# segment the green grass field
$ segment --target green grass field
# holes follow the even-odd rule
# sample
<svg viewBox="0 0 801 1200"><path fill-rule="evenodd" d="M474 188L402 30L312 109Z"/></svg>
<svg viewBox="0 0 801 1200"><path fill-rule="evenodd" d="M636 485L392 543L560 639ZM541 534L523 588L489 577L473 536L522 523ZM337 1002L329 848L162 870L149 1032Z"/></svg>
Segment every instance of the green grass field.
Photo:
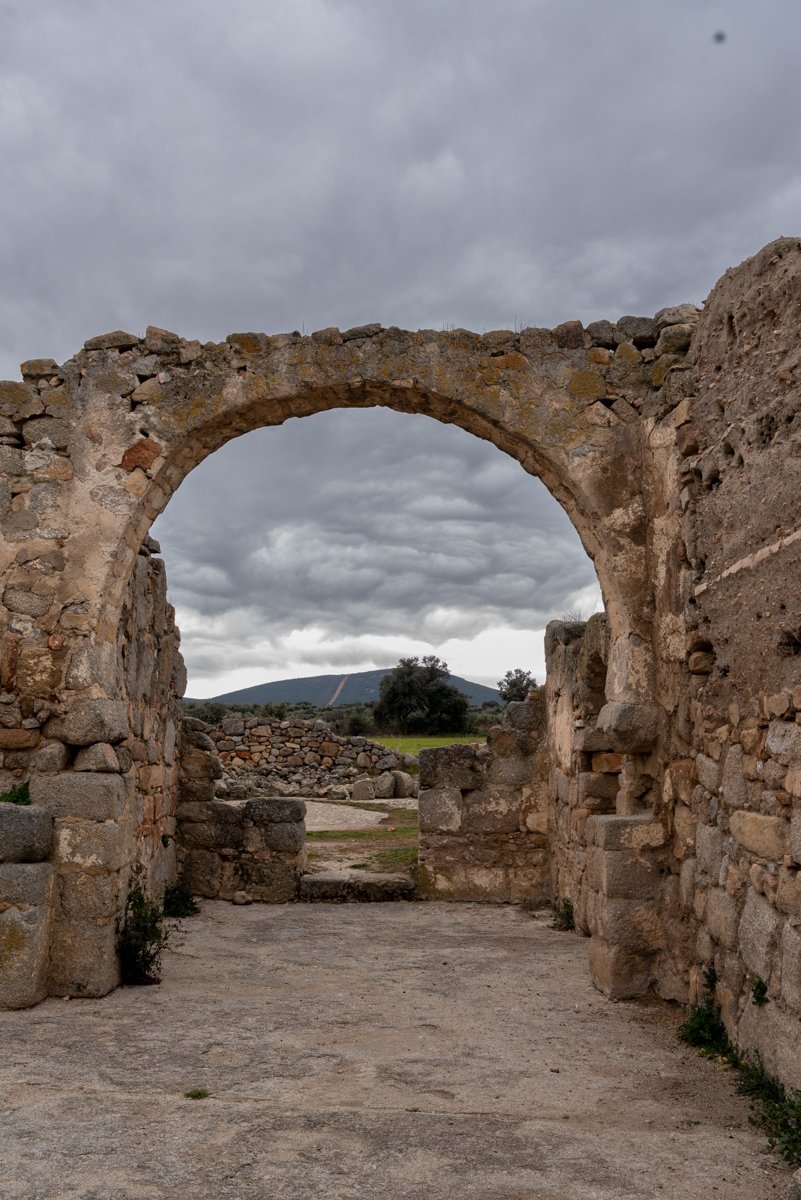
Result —
<svg viewBox="0 0 801 1200"><path fill-rule="evenodd" d="M451 735L409 736L385 735L373 734L370 738L397 753L407 753L417 756L421 749L446 746L459 743L479 742L484 743L487 735L473 734Z"/></svg>

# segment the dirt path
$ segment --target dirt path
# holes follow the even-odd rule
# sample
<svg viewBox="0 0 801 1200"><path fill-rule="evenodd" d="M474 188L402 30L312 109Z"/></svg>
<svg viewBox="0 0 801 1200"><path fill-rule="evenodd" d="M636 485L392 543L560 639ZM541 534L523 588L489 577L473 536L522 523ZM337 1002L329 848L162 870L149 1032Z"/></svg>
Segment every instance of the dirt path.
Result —
<svg viewBox="0 0 801 1200"><path fill-rule="evenodd" d="M121 990L102 1000L48 1001L33 1011L0 1014L0 1194L4 1200L324 1200L779 1200L788 1174L774 1166L725 1072L675 1042L676 1012L661 1005L609 1004L587 982L585 941L514 909L451 904L236 906L207 902L165 959L162 987ZM192 1088L207 1089L208 1100L184 1099Z"/></svg>

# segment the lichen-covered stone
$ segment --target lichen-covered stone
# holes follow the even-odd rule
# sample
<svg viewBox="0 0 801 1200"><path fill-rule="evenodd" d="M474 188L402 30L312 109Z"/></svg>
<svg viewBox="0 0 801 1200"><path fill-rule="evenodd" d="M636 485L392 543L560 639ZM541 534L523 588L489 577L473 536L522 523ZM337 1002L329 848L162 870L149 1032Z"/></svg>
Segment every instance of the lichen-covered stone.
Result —
<svg viewBox="0 0 801 1200"><path fill-rule="evenodd" d="M49 863L0 864L0 1008L14 1009L28 1007L43 999L47 992L48 961L53 908L54 873Z"/></svg>

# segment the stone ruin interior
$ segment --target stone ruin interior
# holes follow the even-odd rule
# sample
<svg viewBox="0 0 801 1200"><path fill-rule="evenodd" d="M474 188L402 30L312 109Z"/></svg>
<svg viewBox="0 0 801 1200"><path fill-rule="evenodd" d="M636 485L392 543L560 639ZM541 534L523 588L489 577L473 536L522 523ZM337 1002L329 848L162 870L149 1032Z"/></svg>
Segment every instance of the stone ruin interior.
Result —
<svg viewBox="0 0 801 1200"><path fill-rule="evenodd" d="M272 336L245 332L205 346L151 326L143 338L119 331L91 338L69 362L24 362L21 381L0 382L0 540L2 567L0 654L0 792L28 782L32 805L0 804L0 1007L26 1008L49 996L103 996L120 982L115 940L133 865L143 864L149 890L157 898L178 871L202 894L280 902L298 897L303 855L302 804L288 797L236 805L213 798L220 763L206 731L180 716L184 674L164 573L148 529L186 475L207 455L240 433L327 409L381 405L457 424L515 457L565 508L595 564L606 609L586 623L552 623L547 630L547 682L526 701L510 706L484 748L464 746L428 753L420 766L420 886L423 897L496 903L569 899L588 944L589 970L596 987L614 999L652 993L684 1004L698 1000L705 968L715 965L718 1000L731 1036L788 1085L801 1082L801 241L783 238L724 275L701 310L685 303L647 317L478 334L368 326ZM763 980L772 1003L761 1007L746 1002L755 979ZM331 764L347 750L341 739L311 751Z"/></svg>

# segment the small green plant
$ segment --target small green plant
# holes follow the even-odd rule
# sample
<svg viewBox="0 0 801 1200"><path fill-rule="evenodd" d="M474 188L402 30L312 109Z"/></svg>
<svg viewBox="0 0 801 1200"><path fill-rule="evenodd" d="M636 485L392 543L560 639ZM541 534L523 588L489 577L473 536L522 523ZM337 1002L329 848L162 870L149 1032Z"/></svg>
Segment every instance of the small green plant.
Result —
<svg viewBox="0 0 801 1200"><path fill-rule="evenodd" d="M690 1009L685 1020L678 1029L678 1037L684 1044L695 1047L705 1056L722 1058L733 1065L737 1064L739 1057L730 1040L720 1014L720 1008L715 999L714 992L718 977L713 966L709 966L704 973L704 993L700 1004Z"/></svg>
<svg viewBox="0 0 801 1200"><path fill-rule="evenodd" d="M768 1003L768 985L761 977L756 976L751 984L751 991L752 1003L757 1006L762 1006Z"/></svg>
<svg viewBox="0 0 801 1200"><path fill-rule="evenodd" d="M170 918L180 919L192 916L199 912L199 908L190 891L183 884L175 883L168 886L165 891L163 905L163 913L165 917Z"/></svg>
<svg viewBox="0 0 801 1200"><path fill-rule="evenodd" d="M209 1097L210 1093L206 1089L200 1088L195 1088L189 1090L184 1093L185 1098L193 1100L203 1100Z"/></svg>
<svg viewBox="0 0 801 1200"><path fill-rule="evenodd" d="M741 1077L737 1090L749 1098L753 1111L751 1122L766 1134L770 1148L790 1164L801 1163L801 1091L796 1090L788 1094L784 1086L765 1072L760 1059L756 1057L742 1062L740 1066Z"/></svg>
<svg viewBox="0 0 801 1200"><path fill-rule="evenodd" d="M20 806L30 806L32 802L30 796L28 783L24 782L13 786L6 792L0 795L0 803L8 803Z"/></svg>
<svg viewBox="0 0 801 1200"><path fill-rule="evenodd" d="M170 931L166 926L163 909L146 896L142 884L144 870L141 864L134 868L126 904L124 923L119 933L118 942L122 982L126 987L158 983L162 952L167 947Z"/></svg>
<svg viewBox="0 0 801 1200"><path fill-rule="evenodd" d="M714 994L718 976L711 966L704 973L704 997L699 1005L689 1010L687 1017L678 1030L679 1039L686 1044L696 1047L702 1054L722 1061L739 1072L738 1092L748 1097L752 1108L751 1122L766 1134L770 1148L790 1164L801 1163L801 1089L788 1094L784 1086L765 1071L758 1056L750 1058L741 1054L728 1037ZM753 982L751 990L754 1003L765 1003L767 986L758 976ZM754 988L758 982L762 988ZM757 993L761 1000L754 998Z"/></svg>
<svg viewBox="0 0 801 1200"><path fill-rule="evenodd" d="M562 931L571 931L575 929L575 922L573 904L569 898L564 898L552 904L552 928Z"/></svg>

